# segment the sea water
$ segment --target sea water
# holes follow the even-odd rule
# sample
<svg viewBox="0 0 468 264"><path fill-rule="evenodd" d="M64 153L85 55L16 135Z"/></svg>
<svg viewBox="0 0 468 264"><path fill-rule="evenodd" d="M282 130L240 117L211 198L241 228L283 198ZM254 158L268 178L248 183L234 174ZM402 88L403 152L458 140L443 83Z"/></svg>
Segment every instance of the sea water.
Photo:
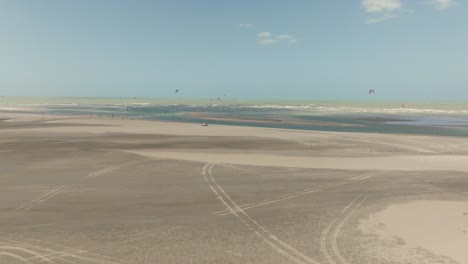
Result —
<svg viewBox="0 0 468 264"><path fill-rule="evenodd" d="M165 99L143 98L94 98L52 97L0 97L0 111L27 112L54 114L79 115L101 115L147 119L151 120L199 123L207 121L211 124L233 125L296 129L330 131L394 133L457 136L468 136L468 102L407 102L403 104L399 102L371 101L289 101L218 99ZM202 115L192 116L189 113L200 113L223 118L215 120L203 120ZM268 122L268 120L292 120L301 122ZM249 117L248 121L242 120Z"/></svg>

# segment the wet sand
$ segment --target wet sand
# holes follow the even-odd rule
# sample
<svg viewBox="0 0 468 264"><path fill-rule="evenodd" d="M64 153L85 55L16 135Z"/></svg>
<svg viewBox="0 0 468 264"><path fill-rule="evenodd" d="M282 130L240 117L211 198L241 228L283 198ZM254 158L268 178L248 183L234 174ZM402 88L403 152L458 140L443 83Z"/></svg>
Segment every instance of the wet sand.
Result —
<svg viewBox="0 0 468 264"><path fill-rule="evenodd" d="M0 263L272 263L321 263L326 264L369 263L466 263L465 243L468 236L468 138L304 131L242 127L155 122L115 118L77 117L0 113L0 257Z"/></svg>
<svg viewBox="0 0 468 264"><path fill-rule="evenodd" d="M332 126L336 127L351 126L362 126L357 124L350 124L333 122L313 121L306 121L291 117L287 118L282 118L264 117L264 118L244 116L235 116L219 115L211 113L201 112L188 112L179 115L187 117L195 118L203 120L230 121L246 123L255 123L274 124L312 126Z"/></svg>

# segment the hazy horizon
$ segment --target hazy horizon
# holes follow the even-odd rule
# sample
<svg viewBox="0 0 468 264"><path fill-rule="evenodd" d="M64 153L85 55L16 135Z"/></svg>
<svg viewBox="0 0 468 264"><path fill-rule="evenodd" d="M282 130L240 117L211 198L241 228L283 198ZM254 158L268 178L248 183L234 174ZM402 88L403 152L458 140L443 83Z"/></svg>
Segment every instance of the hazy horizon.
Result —
<svg viewBox="0 0 468 264"><path fill-rule="evenodd" d="M0 95L0 99L29 99L27 98L36 99L59 99L98 100L102 99L119 100L125 99L132 100L149 100L172 101L188 102L191 101L203 101L215 103L220 102L259 102L298 103L335 103L339 104L340 102L347 103L371 103L375 104L382 103L394 103L399 105L402 103L406 103L427 104L434 103L461 104L468 103L468 99L461 98L447 99L413 99L409 100L399 99L387 99L370 96L366 98L365 97L358 99L346 99L324 98L320 99L292 98L283 99L275 98L255 98L233 97L220 97L219 102L216 97L190 97L176 96L172 97L142 96L141 97L135 96L52 96L30 95L18 96Z"/></svg>

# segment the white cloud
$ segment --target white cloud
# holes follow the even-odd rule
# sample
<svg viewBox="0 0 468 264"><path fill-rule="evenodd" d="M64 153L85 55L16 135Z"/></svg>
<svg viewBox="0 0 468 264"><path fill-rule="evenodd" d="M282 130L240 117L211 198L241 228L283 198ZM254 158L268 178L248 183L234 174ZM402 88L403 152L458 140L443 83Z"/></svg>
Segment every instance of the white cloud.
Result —
<svg viewBox="0 0 468 264"><path fill-rule="evenodd" d="M366 24L373 24L382 22L391 19L398 17L398 12L401 10L402 6L401 2L398 0L362 0L361 3L364 10L368 15L366 19Z"/></svg>
<svg viewBox="0 0 468 264"><path fill-rule="evenodd" d="M297 41L297 40L294 36L290 35L279 35L278 38L280 40L286 41L290 43L296 43Z"/></svg>
<svg viewBox="0 0 468 264"><path fill-rule="evenodd" d="M239 24L239 27L242 28L248 29L253 27L253 24Z"/></svg>
<svg viewBox="0 0 468 264"><path fill-rule="evenodd" d="M271 37L271 33L269 32L260 32L258 35L258 37L263 38L267 38Z"/></svg>
<svg viewBox="0 0 468 264"><path fill-rule="evenodd" d="M293 44L297 43L297 39L294 36L285 34L273 36L271 33L267 32L262 32L258 34L257 44L266 45L273 44L281 42L287 42Z"/></svg>
<svg viewBox="0 0 468 264"><path fill-rule="evenodd" d="M431 0L433 1L429 1L426 3L432 5L438 9L443 10L447 9L455 5L456 5L456 1L452 0Z"/></svg>
<svg viewBox="0 0 468 264"><path fill-rule="evenodd" d="M400 1L398 0L362 0L362 5L366 13L372 13L393 12L400 9L402 5Z"/></svg>

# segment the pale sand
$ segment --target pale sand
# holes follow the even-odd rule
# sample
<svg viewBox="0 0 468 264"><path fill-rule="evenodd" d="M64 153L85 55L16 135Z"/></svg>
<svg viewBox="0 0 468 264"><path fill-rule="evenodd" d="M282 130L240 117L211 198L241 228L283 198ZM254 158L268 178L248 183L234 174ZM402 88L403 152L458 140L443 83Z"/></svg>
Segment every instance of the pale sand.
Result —
<svg viewBox="0 0 468 264"><path fill-rule="evenodd" d="M218 153L214 153L207 151L202 152L186 151L137 150L133 151L128 152L150 157L204 162L259 166L287 167L304 168L327 169L358 170L390 170L413 171L417 170L428 171L459 171L468 172L468 156L425 156L421 155L417 156L366 157L360 157L356 158L348 157L313 157L252 154Z"/></svg>
<svg viewBox="0 0 468 264"><path fill-rule="evenodd" d="M397 238L403 239L406 244L404 247L415 248L422 248L436 254L449 257L457 261L461 264L468 264L468 202L450 201L415 201L409 203L392 205L380 212L373 214L368 218L361 221L360 226L363 232L377 235L382 240L391 240ZM403 257L408 257L408 254L395 254L395 251L391 254L394 258ZM382 254L391 249L387 248L380 248Z"/></svg>
<svg viewBox="0 0 468 264"><path fill-rule="evenodd" d="M13 243L5 239L20 240L35 233L44 240L87 248L93 251L127 260L115 263L138 263L132 255L136 248L147 248L162 263L186 263L195 258L195 263L287 263L283 251L290 257L303 255L315 259L304 263L435 263L455 263L447 257L466 263L468 212L467 202L442 202L440 196L453 200L466 200L468 161L468 139L428 136L325 132L213 125L204 128L198 124L160 122L103 117L79 117L0 113L0 119L10 118L10 122L0 122L0 151L6 154L0 160L4 173L0 173L0 208L8 213L0 216L0 230L7 233L0 242ZM161 232L156 232L154 236L139 236L141 232L173 226L182 228L169 232L160 241ZM243 215L230 214L212 188L213 184L231 207L244 209ZM362 170L386 171L377 178ZM281 239L270 244L262 242L272 237ZM57 212L71 220L55 219ZM233 166L220 166L207 163L229 163ZM387 206L398 201L410 202L405 204ZM32 227L22 234L14 230ZM142 241L133 241L133 235ZM48 198L40 201L41 194ZM214 178L207 181L208 174Z"/></svg>

